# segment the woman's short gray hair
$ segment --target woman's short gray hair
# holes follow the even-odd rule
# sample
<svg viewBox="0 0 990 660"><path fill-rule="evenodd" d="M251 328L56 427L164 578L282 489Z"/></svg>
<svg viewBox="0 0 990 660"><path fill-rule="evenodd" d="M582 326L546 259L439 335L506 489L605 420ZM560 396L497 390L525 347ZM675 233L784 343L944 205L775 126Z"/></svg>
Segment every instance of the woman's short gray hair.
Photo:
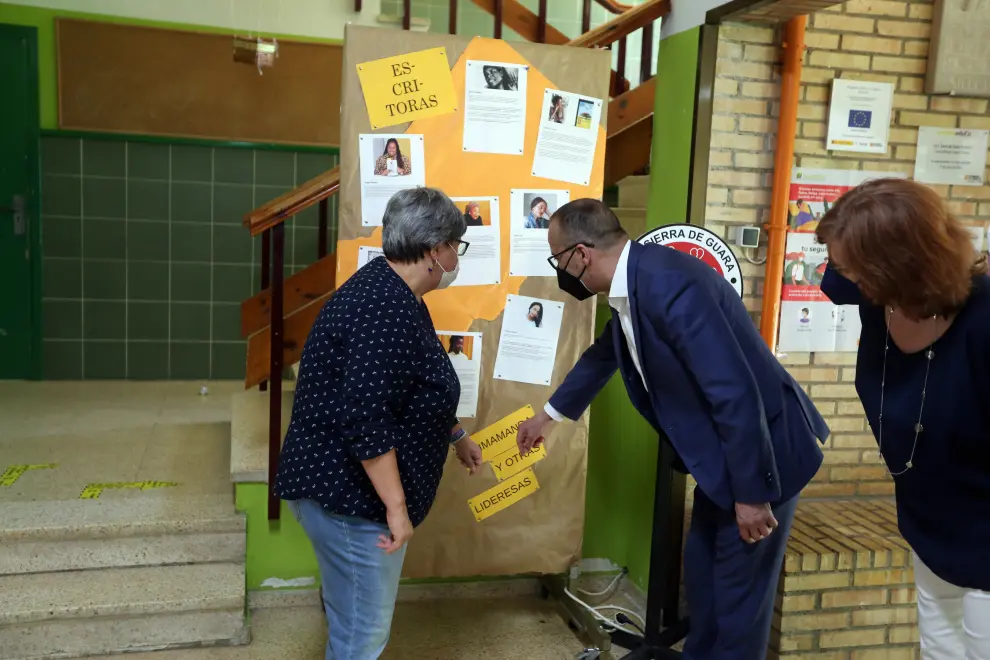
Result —
<svg viewBox="0 0 990 660"><path fill-rule="evenodd" d="M396 192L389 200L383 218L382 248L386 258L396 263L412 263L420 260L425 252L443 243L460 240L466 230L466 224L462 213L457 207L442 191L433 188L421 187Z"/></svg>

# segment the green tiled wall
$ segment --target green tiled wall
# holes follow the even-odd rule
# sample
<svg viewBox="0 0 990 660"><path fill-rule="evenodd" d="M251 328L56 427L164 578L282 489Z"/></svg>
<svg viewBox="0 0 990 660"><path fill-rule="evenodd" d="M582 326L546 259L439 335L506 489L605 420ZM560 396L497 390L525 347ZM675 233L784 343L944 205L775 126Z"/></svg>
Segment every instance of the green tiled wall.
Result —
<svg viewBox="0 0 990 660"><path fill-rule="evenodd" d="M260 237L253 240L241 223L243 214L337 164L337 154L52 136L42 138L42 218L44 254L45 379L219 379L244 377L245 342L240 335L240 303L260 289ZM294 273L317 260L317 210L313 208L286 223L286 274ZM334 199L330 209L330 251L335 241L336 210Z"/></svg>

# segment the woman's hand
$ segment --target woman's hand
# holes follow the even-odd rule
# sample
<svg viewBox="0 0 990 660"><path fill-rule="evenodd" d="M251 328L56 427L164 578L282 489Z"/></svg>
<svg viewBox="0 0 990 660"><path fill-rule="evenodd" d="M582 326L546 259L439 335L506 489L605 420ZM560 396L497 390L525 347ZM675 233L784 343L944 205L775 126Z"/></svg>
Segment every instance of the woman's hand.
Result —
<svg viewBox="0 0 990 660"><path fill-rule="evenodd" d="M482 465L482 453L481 448L468 436L466 435L455 443L455 452L457 457L461 464L469 470L470 475L475 475Z"/></svg>
<svg viewBox="0 0 990 660"><path fill-rule="evenodd" d="M391 508L387 509L387 521L391 537L390 539L383 535L379 536L377 546L385 551L386 554L392 554L401 549L409 540L412 536L414 532L406 507L404 506Z"/></svg>

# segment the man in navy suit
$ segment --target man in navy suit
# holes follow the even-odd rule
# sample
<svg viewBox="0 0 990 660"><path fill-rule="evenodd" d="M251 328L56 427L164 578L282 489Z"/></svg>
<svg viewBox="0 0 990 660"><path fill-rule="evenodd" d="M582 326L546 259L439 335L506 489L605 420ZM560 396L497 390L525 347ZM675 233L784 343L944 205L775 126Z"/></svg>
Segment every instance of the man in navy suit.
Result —
<svg viewBox="0 0 990 660"><path fill-rule="evenodd" d="M694 257L660 245L644 246L630 240L613 212L598 200L580 199L563 206L553 215L549 229L550 257L561 289L583 301L596 293L607 293L613 316L598 339L583 355L541 413L519 426L518 447L524 454L540 441L550 422L578 419L618 368L634 406L676 450L680 466L698 482L685 555L685 581L692 625L683 651L690 660L763 660L766 654L780 569L799 494L816 473L824 459L819 445L830 432L810 400L764 344L739 296L718 272Z"/></svg>

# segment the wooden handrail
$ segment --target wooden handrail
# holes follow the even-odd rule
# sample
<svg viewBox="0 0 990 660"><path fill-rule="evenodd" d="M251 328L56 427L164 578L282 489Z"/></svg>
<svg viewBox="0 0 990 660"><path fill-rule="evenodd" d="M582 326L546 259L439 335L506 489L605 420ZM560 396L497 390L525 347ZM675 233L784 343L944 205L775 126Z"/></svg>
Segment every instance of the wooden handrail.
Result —
<svg viewBox="0 0 990 660"><path fill-rule="evenodd" d="M597 3L608 11L613 14L620 14L633 9L636 5L628 5L611 0L595 0Z"/></svg>
<svg viewBox="0 0 990 660"><path fill-rule="evenodd" d="M340 170L339 166L312 179L292 190L246 214L243 219L243 224L248 227L253 237L280 224L291 217L338 192L340 185Z"/></svg>
<svg viewBox="0 0 990 660"><path fill-rule="evenodd" d="M503 20L504 24L520 35L524 40L540 43L539 37L540 33L538 16L517 0L501 0ZM546 38L542 43L557 45L563 45L569 42L568 36L548 24L546 28ZM494 15L496 11L496 0L472 0L473 3L490 14Z"/></svg>
<svg viewBox="0 0 990 660"><path fill-rule="evenodd" d="M575 47L605 47L669 14L671 7L671 0L648 0L643 3L569 42L565 45Z"/></svg>

